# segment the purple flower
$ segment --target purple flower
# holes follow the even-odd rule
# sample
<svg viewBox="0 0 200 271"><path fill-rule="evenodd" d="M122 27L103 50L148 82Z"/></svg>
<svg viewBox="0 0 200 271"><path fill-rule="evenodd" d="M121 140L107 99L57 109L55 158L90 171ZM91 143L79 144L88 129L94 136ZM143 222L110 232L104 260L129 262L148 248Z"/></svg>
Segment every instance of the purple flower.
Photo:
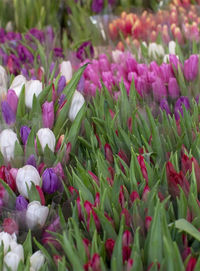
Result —
<svg viewBox="0 0 200 271"><path fill-rule="evenodd" d="M177 82L176 78L173 77L169 79L168 88L168 92L170 97L173 98L177 98L179 95L180 91L179 86Z"/></svg>
<svg viewBox="0 0 200 271"><path fill-rule="evenodd" d="M94 56L94 49L92 45L91 41L85 41L87 42L83 42L79 48L78 48L76 53L76 57L82 61L83 61L88 58L90 57L93 58Z"/></svg>
<svg viewBox="0 0 200 271"><path fill-rule="evenodd" d="M53 126L54 122L54 106L53 101L49 102L46 101L42 106L42 111L43 127L46 128L50 128L50 130Z"/></svg>
<svg viewBox="0 0 200 271"><path fill-rule="evenodd" d="M66 98L66 95L62 93L60 96L59 101L58 100L59 105L62 105L64 102Z"/></svg>
<svg viewBox="0 0 200 271"><path fill-rule="evenodd" d="M167 96L167 91L165 86L163 82L160 78L157 78L155 82L152 84L152 88L154 97L158 100L162 100L160 99L163 98Z"/></svg>
<svg viewBox="0 0 200 271"><path fill-rule="evenodd" d="M45 30L46 38L48 43L51 44L53 43L54 37L54 32L52 27L51 26L47 26Z"/></svg>
<svg viewBox="0 0 200 271"><path fill-rule="evenodd" d="M26 199L21 195L19 195L16 199L16 201L15 206L17 211L23 211L27 209L28 203Z"/></svg>
<svg viewBox="0 0 200 271"><path fill-rule="evenodd" d="M20 60L24 62L26 61L30 63L33 63L34 58L30 51L24 46L20 44L19 44L17 48L18 53Z"/></svg>
<svg viewBox="0 0 200 271"><path fill-rule="evenodd" d="M180 112L183 117L183 104L187 110L190 108L190 105L188 97L182 96L177 100L177 101L175 105L175 119L178 120L179 120L180 116Z"/></svg>
<svg viewBox="0 0 200 271"><path fill-rule="evenodd" d="M104 0L93 0L92 5L92 11L96 13L100 13L102 11L104 3Z"/></svg>
<svg viewBox="0 0 200 271"><path fill-rule="evenodd" d="M42 188L45 193L50 194L51 194L57 191L60 187L60 181L58 177L52 168L46 168L42 175Z"/></svg>
<svg viewBox="0 0 200 271"><path fill-rule="evenodd" d="M85 79L83 75L82 75L78 84L77 89L78 91L83 92L84 90L85 83Z"/></svg>
<svg viewBox="0 0 200 271"><path fill-rule="evenodd" d="M20 130L20 134L22 142L23 142L23 145L26 145L27 140L29 135L31 131L31 129L27 126L22 126Z"/></svg>
<svg viewBox="0 0 200 271"><path fill-rule="evenodd" d="M36 160L34 155L32 155L34 154L30 155L26 162L26 165L31 165L35 167L36 169Z"/></svg>
<svg viewBox="0 0 200 271"><path fill-rule="evenodd" d="M189 81L191 81L195 80L198 74L198 72L199 60L197 55L191 55L184 63L184 74L185 78Z"/></svg>
<svg viewBox="0 0 200 271"><path fill-rule="evenodd" d="M25 36L25 37L28 41L32 41L33 40L32 37L33 36L37 39L42 43L44 40L44 33L41 31L35 28L31 29L29 31Z"/></svg>
<svg viewBox="0 0 200 271"><path fill-rule="evenodd" d="M15 122L16 118L16 116L12 109L8 103L7 101L3 101L1 104L2 113L4 120L6 123L7 124L9 125Z"/></svg>
<svg viewBox="0 0 200 271"><path fill-rule="evenodd" d="M54 55L55 57L59 57L63 58L64 56L62 48L54 48Z"/></svg>
<svg viewBox="0 0 200 271"><path fill-rule="evenodd" d="M62 92L66 85L66 80L65 76L61 76L58 82L58 87L57 91L58 95Z"/></svg>
<svg viewBox="0 0 200 271"><path fill-rule="evenodd" d="M171 114L170 109L168 103L166 99L162 99L160 103L160 108L164 111L165 110L167 114Z"/></svg>
<svg viewBox="0 0 200 271"><path fill-rule="evenodd" d="M16 113L18 104L18 98L14 90L10 89L9 89L7 93L6 100L13 112Z"/></svg>

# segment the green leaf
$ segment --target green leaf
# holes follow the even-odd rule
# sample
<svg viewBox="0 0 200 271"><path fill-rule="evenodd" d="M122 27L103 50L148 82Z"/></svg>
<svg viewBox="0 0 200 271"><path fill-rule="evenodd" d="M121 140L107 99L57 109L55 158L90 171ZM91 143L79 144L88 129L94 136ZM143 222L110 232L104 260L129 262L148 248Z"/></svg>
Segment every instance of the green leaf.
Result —
<svg viewBox="0 0 200 271"><path fill-rule="evenodd" d="M41 106L45 101L47 96L52 88L52 84L48 85L45 89L44 88L37 98Z"/></svg>
<svg viewBox="0 0 200 271"><path fill-rule="evenodd" d="M30 229L27 235L26 239L23 244L24 253L24 257L25 259L29 256L27 255L32 255L33 251L32 250L32 241L31 232Z"/></svg>
<svg viewBox="0 0 200 271"><path fill-rule="evenodd" d="M190 223L186 220L184 219L179 219L174 222L176 228L180 230L181 231L183 231L190 235L200 242L200 232ZM171 225L174 223L170 224Z"/></svg>
<svg viewBox="0 0 200 271"><path fill-rule="evenodd" d="M96 212L101 223L102 227L105 232L107 240L109 238L111 238L115 240L117 236L117 235L112 225L109 220L105 217L103 213L97 209L95 209L95 213Z"/></svg>
<svg viewBox="0 0 200 271"><path fill-rule="evenodd" d="M17 120L20 121L20 119L24 117L26 111L25 102L25 85L23 85L19 98L17 110L16 117Z"/></svg>
<svg viewBox="0 0 200 271"><path fill-rule="evenodd" d="M7 183L6 183L1 179L0 178L0 182L5 189L8 193L9 197L9 205L10 203L13 207L16 201L16 196L14 192L12 190Z"/></svg>
<svg viewBox="0 0 200 271"><path fill-rule="evenodd" d="M19 168L23 166L24 162L23 164L24 157L24 153L22 148L18 141L15 142L14 154L14 158L12 162L13 167Z"/></svg>

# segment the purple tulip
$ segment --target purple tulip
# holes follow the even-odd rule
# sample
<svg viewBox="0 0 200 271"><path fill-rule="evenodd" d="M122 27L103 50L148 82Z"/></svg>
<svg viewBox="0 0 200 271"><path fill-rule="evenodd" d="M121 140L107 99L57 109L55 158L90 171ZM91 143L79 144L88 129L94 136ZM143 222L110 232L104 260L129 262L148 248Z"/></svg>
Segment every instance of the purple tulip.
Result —
<svg viewBox="0 0 200 271"><path fill-rule="evenodd" d="M2 113L4 120L6 123L7 124L9 125L14 123L16 119L16 115L15 114L10 106L7 101L3 101L1 104Z"/></svg>
<svg viewBox="0 0 200 271"><path fill-rule="evenodd" d="M160 103L160 108L164 111L165 110L167 114L171 114L170 109L168 103L166 99L162 99Z"/></svg>
<svg viewBox="0 0 200 271"><path fill-rule="evenodd" d="M20 134L22 142L23 142L23 145L26 145L27 140L29 135L31 131L31 129L27 126L22 126L20 130Z"/></svg>
<svg viewBox="0 0 200 271"><path fill-rule="evenodd" d="M66 98L66 95L62 93L59 98L59 102L58 100L59 105L62 105L64 102Z"/></svg>
<svg viewBox="0 0 200 271"><path fill-rule="evenodd" d="M54 53L55 57L59 57L63 58L64 56L62 48L54 48Z"/></svg>
<svg viewBox="0 0 200 271"><path fill-rule="evenodd" d="M100 13L102 11L104 3L104 0L93 0L92 5L92 11L95 13Z"/></svg>
<svg viewBox="0 0 200 271"><path fill-rule="evenodd" d="M62 92L66 85L66 80L65 76L61 76L58 82L58 87L57 92L59 96L61 92Z"/></svg>
<svg viewBox="0 0 200 271"><path fill-rule="evenodd" d="M195 80L198 74L198 72L199 60L197 55L192 55L188 58L190 59L185 60L184 65L184 74L185 78L189 81L191 81Z"/></svg>
<svg viewBox="0 0 200 271"><path fill-rule="evenodd" d="M85 41L87 42L83 42L79 48L78 48L76 53L76 57L82 61L83 61L88 58L90 57L93 58L94 56L94 49L92 45L91 41Z"/></svg>
<svg viewBox="0 0 200 271"><path fill-rule="evenodd" d="M36 160L34 155L32 155L34 154L30 155L26 162L26 165L31 165L35 167L36 169Z"/></svg>
<svg viewBox="0 0 200 271"><path fill-rule="evenodd" d="M45 30L46 38L48 43L51 44L53 43L54 39L54 32L52 27L51 26L47 26Z"/></svg>
<svg viewBox="0 0 200 271"><path fill-rule="evenodd" d="M178 66L180 66L182 70L182 67L183 69L182 63L181 63L176 55L169 55L169 64L170 62L172 72L174 72L174 68L176 70L178 70Z"/></svg>
<svg viewBox="0 0 200 271"><path fill-rule="evenodd" d="M177 101L175 105L175 119L178 120L179 120L180 116L180 112L183 117L183 104L187 110L190 108L190 105L188 97L182 96L177 100Z"/></svg>
<svg viewBox="0 0 200 271"><path fill-rule="evenodd" d="M16 199L16 201L15 206L17 211L23 211L27 209L28 203L26 199L21 195L19 195Z"/></svg>
<svg viewBox="0 0 200 271"><path fill-rule="evenodd" d="M160 76L162 80L166 83L168 83L170 78L173 77L173 72L172 74L171 68L169 64L163 63L160 67Z"/></svg>
<svg viewBox="0 0 200 271"><path fill-rule="evenodd" d="M46 101L42 106L42 111L43 127L46 128L50 128L50 130L53 126L54 122L54 106L53 101L49 102Z"/></svg>
<svg viewBox="0 0 200 271"><path fill-rule="evenodd" d="M168 88L168 92L170 97L173 98L177 98L179 95L180 91L179 86L177 82L176 78L173 77L169 79Z"/></svg>
<svg viewBox="0 0 200 271"><path fill-rule="evenodd" d="M52 168L46 168L42 175L42 188L45 193L50 194L51 194L57 191L60 187L60 181L58 177Z"/></svg>
<svg viewBox="0 0 200 271"><path fill-rule="evenodd" d="M18 53L20 61L24 62L26 61L30 63L33 63L34 58L30 51L24 46L20 44L19 44L17 48Z"/></svg>
<svg viewBox="0 0 200 271"><path fill-rule="evenodd" d="M152 88L154 97L158 100L162 100L160 99L163 98L167 96L167 91L165 86L163 82L160 78L157 78L155 82L152 84Z"/></svg>
<svg viewBox="0 0 200 271"><path fill-rule="evenodd" d="M79 92L83 92L84 90L85 84L85 80L84 76L81 76L80 80L78 84L77 89Z"/></svg>
<svg viewBox="0 0 200 271"><path fill-rule="evenodd" d="M7 93L6 100L9 105L13 111L15 113L16 113L18 104L18 98L14 90L9 89Z"/></svg>
<svg viewBox="0 0 200 271"><path fill-rule="evenodd" d="M143 97L148 91L148 85L145 79L146 78L140 77L138 77L136 83L135 81L135 86L138 93Z"/></svg>
<svg viewBox="0 0 200 271"><path fill-rule="evenodd" d="M41 31L35 28L30 29L29 31L25 36L25 37L28 41L32 41L33 40L32 37L33 36L37 39L42 43L44 40L44 33Z"/></svg>

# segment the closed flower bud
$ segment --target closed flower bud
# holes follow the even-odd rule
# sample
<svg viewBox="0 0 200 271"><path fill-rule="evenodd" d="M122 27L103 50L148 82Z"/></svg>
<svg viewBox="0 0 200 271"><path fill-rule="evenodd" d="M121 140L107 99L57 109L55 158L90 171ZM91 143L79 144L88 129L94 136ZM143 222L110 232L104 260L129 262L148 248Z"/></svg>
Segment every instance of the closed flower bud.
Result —
<svg viewBox="0 0 200 271"><path fill-rule="evenodd" d="M20 134L23 145L26 145L28 137L31 131L31 129L27 126L22 126L20 129Z"/></svg>
<svg viewBox="0 0 200 271"><path fill-rule="evenodd" d="M41 251L36 251L30 258L31 269L32 267L34 270L35 271L39 271L40 269L43 265L45 261L45 258Z"/></svg>
<svg viewBox="0 0 200 271"><path fill-rule="evenodd" d="M60 95L64 89L66 85L66 80L65 76L62 75L59 80L58 83L58 87L57 91L58 95Z"/></svg>
<svg viewBox="0 0 200 271"><path fill-rule="evenodd" d="M169 42L168 46L169 52L169 54L171 54L175 55L176 53L176 49L175 51L176 47L176 42L172 40L172 41Z"/></svg>
<svg viewBox="0 0 200 271"><path fill-rule="evenodd" d="M26 210L28 205L28 201L21 195L20 195L16 198L15 207L17 211L22 211Z"/></svg>
<svg viewBox="0 0 200 271"><path fill-rule="evenodd" d="M52 129L54 122L54 106L53 102L48 102L46 101L42 106L42 115L43 123L43 127Z"/></svg>
<svg viewBox="0 0 200 271"><path fill-rule="evenodd" d="M19 255L18 255L15 253L11 251L7 253L4 258L4 264L3 271L7 271L8 270L7 266L8 268L9 266L9 270L13 271L17 271L18 270L18 266L21 259L20 259Z"/></svg>
<svg viewBox="0 0 200 271"><path fill-rule="evenodd" d="M9 89L10 89L14 90L17 96L18 97L19 97L23 86L26 82L26 78L22 75L17 75L19 76L16 76L12 82L12 83Z"/></svg>
<svg viewBox="0 0 200 271"><path fill-rule="evenodd" d="M75 119L78 113L84 104L85 102L85 100L83 96L80 92L76 91L75 91L73 96L69 111L68 116L71 122L72 120L72 123Z"/></svg>
<svg viewBox="0 0 200 271"><path fill-rule="evenodd" d="M7 75L6 71L3 66L0 66L0 97L2 97L6 94L7 90Z"/></svg>
<svg viewBox="0 0 200 271"><path fill-rule="evenodd" d="M173 98L177 98L179 95L180 91L179 86L177 82L176 78L173 77L169 79L168 86L168 92L170 97Z"/></svg>
<svg viewBox="0 0 200 271"><path fill-rule="evenodd" d="M185 60L184 65L184 74L185 78L189 81L191 81L195 80L198 74L199 68L198 69L199 63L199 59L198 55L192 55L188 58L190 59Z"/></svg>
<svg viewBox="0 0 200 271"><path fill-rule="evenodd" d="M28 195L27 186L30 190L32 182L36 185L39 185L40 183L40 176L36 168L30 165L27 165L19 169L17 175L16 179L16 183L19 193L25 197L28 198Z"/></svg>
<svg viewBox="0 0 200 271"><path fill-rule="evenodd" d="M65 77L66 81L67 82L71 80L72 76L72 66L70 61L63 61L60 66L60 71L61 75Z"/></svg>
<svg viewBox="0 0 200 271"><path fill-rule="evenodd" d="M15 113L13 111L10 106L7 102L8 101L3 101L2 103L1 101L1 105L2 115L4 120L6 124L10 125L14 123L15 123L16 117Z"/></svg>
<svg viewBox="0 0 200 271"><path fill-rule="evenodd" d="M9 89L7 93L6 100L9 105L13 111L15 113L16 113L18 104L18 98L14 90Z"/></svg>
<svg viewBox="0 0 200 271"><path fill-rule="evenodd" d="M13 233L17 234L18 232L18 225L14 219L10 218L5 218L3 222L3 226L4 232L6 232L10 234L14 234Z"/></svg>
<svg viewBox="0 0 200 271"><path fill-rule="evenodd" d="M4 232L0 232L0 246L3 242L4 248L4 254L6 254L10 246L10 244L12 241L16 241L16 235L12 235L8 233L3 231Z"/></svg>
<svg viewBox="0 0 200 271"><path fill-rule="evenodd" d="M41 145L43 152L46 146L47 145L52 152L54 152L55 146L56 141L54 133L48 128L42 128L38 130L37 135Z"/></svg>
<svg viewBox="0 0 200 271"><path fill-rule="evenodd" d="M29 229L33 229L39 227L43 227L46 221L49 211L48 207L44 206L41 205L39 201L31 201L33 202L29 203L27 208L26 215L26 222Z"/></svg>
<svg viewBox="0 0 200 271"><path fill-rule="evenodd" d="M32 108L32 104L34 95L35 93L36 97L41 93L42 89L42 83L38 80L31 80L27 82L25 88L26 88L25 95L25 103L28 108Z"/></svg>
<svg viewBox="0 0 200 271"><path fill-rule="evenodd" d="M10 129L4 129L0 134L0 149L3 156L6 161L9 162L14 158L14 152L16 140L18 143L17 134Z"/></svg>
<svg viewBox="0 0 200 271"><path fill-rule="evenodd" d="M60 181L58 177L52 168L48 168L43 172L42 177L42 188L45 193L50 194L54 193L55 192L59 189L60 185Z"/></svg>

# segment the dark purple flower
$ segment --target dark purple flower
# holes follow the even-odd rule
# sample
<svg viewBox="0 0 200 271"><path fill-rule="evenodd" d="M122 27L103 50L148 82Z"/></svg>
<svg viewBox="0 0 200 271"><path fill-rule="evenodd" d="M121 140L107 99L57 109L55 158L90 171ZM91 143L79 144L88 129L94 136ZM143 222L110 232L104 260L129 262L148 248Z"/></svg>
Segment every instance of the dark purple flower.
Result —
<svg viewBox="0 0 200 271"><path fill-rule="evenodd" d="M66 95L62 93L60 96L59 101L58 100L59 105L62 105L64 102L66 98Z"/></svg>
<svg viewBox="0 0 200 271"><path fill-rule="evenodd" d="M11 74L12 73L14 74L17 75L20 69L20 60L15 56L17 55L11 54L10 54L7 61L7 66Z"/></svg>
<svg viewBox="0 0 200 271"><path fill-rule="evenodd" d="M65 76L61 76L58 82L58 87L57 92L59 96L61 92L62 92L66 85L66 80Z"/></svg>
<svg viewBox="0 0 200 271"><path fill-rule="evenodd" d="M82 61L83 61L88 58L90 57L93 58L94 56L94 49L92 45L91 41L85 41L87 42L83 42L79 48L78 48L76 53L76 57Z"/></svg>
<svg viewBox="0 0 200 271"><path fill-rule="evenodd" d="M33 41L32 35L33 36L37 39L42 43L44 40L44 33L41 31L35 28L31 29L29 31L25 36L25 38L29 41Z"/></svg>
<svg viewBox="0 0 200 271"><path fill-rule="evenodd" d="M21 195L19 195L16 199L16 201L15 206L17 211L23 211L27 209L28 203L26 199Z"/></svg>
<svg viewBox="0 0 200 271"><path fill-rule="evenodd" d="M2 113L4 120L6 123L7 124L9 125L15 122L16 118L16 116L12 109L11 108L7 101L3 101L1 104Z"/></svg>
<svg viewBox="0 0 200 271"><path fill-rule="evenodd" d="M168 103L166 99L162 99L160 103L160 108L164 111L165 110L167 114L170 114L171 113L170 110Z"/></svg>
<svg viewBox="0 0 200 271"><path fill-rule="evenodd" d="M9 89L7 93L6 100L13 112L16 113L18 105L18 98L14 90L10 89Z"/></svg>
<svg viewBox="0 0 200 271"><path fill-rule="evenodd" d="M21 139L23 143L23 145L25 145L27 141L29 135L31 131L31 129L27 126L22 126L20 130L20 133Z"/></svg>
<svg viewBox="0 0 200 271"><path fill-rule="evenodd" d="M175 118L177 121L180 117L180 112L183 117L183 104L187 110L190 108L190 105L188 97L182 96L177 100L177 101L175 105Z"/></svg>
<svg viewBox="0 0 200 271"><path fill-rule="evenodd" d="M34 154L30 155L26 162L26 165L31 165L35 167L36 169L36 160L34 155L32 155Z"/></svg>
<svg viewBox="0 0 200 271"><path fill-rule="evenodd" d="M52 168L48 168L43 172L42 177L42 188L45 193L50 194L54 193L55 192L59 189L61 183L58 177Z"/></svg>
<svg viewBox="0 0 200 271"><path fill-rule="evenodd" d="M54 55L55 57L59 57L63 58L64 56L62 48L54 48Z"/></svg>
<svg viewBox="0 0 200 271"><path fill-rule="evenodd" d="M20 44L19 44L17 48L18 53L20 60L24 62L26 61L30 63L33 63L34 58L30 51L24 46Z"/></svg>
<svg viewBox="0 0 200 271"><path fill-rule="evenodd" d="M104 0L93 0L92 3L92 11L96 13L100 13L102 11L104 3Z"/></svg>
<svg viewBox="0 0 200 271"><path fill-rule="evenodd" d="M85 80L84 76L81 76L80 80L78 84L77 89L79 92L83 92L84 90L85 84Z"/></svg>

